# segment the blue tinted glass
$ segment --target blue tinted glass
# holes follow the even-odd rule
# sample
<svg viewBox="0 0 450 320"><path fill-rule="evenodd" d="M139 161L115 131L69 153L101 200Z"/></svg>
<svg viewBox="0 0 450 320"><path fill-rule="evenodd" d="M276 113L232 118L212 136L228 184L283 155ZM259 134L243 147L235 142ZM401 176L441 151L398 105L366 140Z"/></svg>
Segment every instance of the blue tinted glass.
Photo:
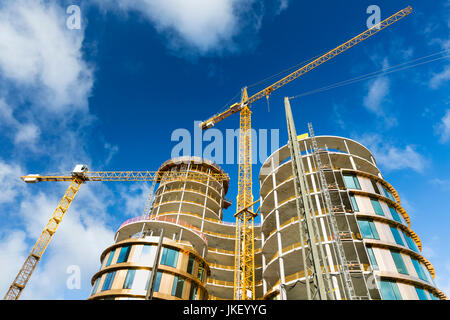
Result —
<svg viewBox="0 0 450 320"><path fill-rule="evenodd" d="M399 215L395 209L395 208L389 206L389 209L392 216L394 220L400 223L402 223L402 221Z"/></svg>
<svg viewBox="0 0 450 320"><path fill-rule="evenodd" d="M178 251L176 250L171 249L167 248L164 248L163 255L162 254L161 264L171 266L176 268L178 256Z"/></svg>
<svg viewBox="0 0 450 320"><path fill-rule="evenodd" d="M420 288L418 288L416 287L415 289L420 300L429 300L424 290Z"/></svg>
<svg viewBox="0 0 450 320"><path fill-rule="evenodd" d="M378 270L379 268L377 264L377 262L372 248L371 247L367 247L367 251L369 256L370 261L372 265L373 269Z"/></svg>
<svg viewBox="0 0 450 320"><path fill-rule="evenodd" d="M124 283L123 288L124 289L131 289L135 274L136 270L135 269L132 269L128 270Z"/></svg>
<svg viewBox="0 0 450 320"><path fill-rule="evenodd" d="M401 296L397 287L396 283L389 281L381 280L380 283L380 289L383 301L384 300L401 300Z"/></svg>
<svg viewBox="0 0 450 320"><path fill-rule="evenodd" d="M396 243L399 245L405 246L400 234L397 228L390 226L391 231L394 237Z"/></svg>
<svg viewBox="0 0 450 320"><path fill-rule="evenodd" d="M111 272L106 275L105 280L102 287L102 291L108 290L110 289L112 284L114 280L115 274L115 272Z"/></svg>
<svg viewBox="0 0 450 320"><path fill-rule="evenodd" d="M421 267L419 262L416 259L412 258L411 258L413 265L418 275L418 276L421 280L429 282Z"/></svg>
<svg viewBox="0 0 450 320"><path fill-rule="evenodd" d="M117 262L118 263L126 262L128 258L131 248L131 246L125 246L121 248L119 256Z"/></svg>
<svg viewBox="0 0 450 320"><path fill-rule="evenodd" d="M395 251L391 251L391 254L395 263L396 266L399 273L404 274L408 274L407 269L402 258L400 253Z"/></svg>
<svg viewBox="0 0 450 320"><path fill-rule="evenodd" d="M358 212L359 210L356 200L355 196L354 195L350 195L351 202L353 207L353 211Z"/></svg>
<svg viewBox="0 0 450 320"><path fill-rule="evenodd" d="M111 264L115 251L115 249L110 252L106 265L105 266L105 267L109 266Z"/></svg>
<svg viewBox="0 0 450 320"><path fill-rule="evenodd" d="M377 215L385 216L384 215L384 213L380 204L378 200L374 199L371 199L371 202L374 210Z"/></svg>

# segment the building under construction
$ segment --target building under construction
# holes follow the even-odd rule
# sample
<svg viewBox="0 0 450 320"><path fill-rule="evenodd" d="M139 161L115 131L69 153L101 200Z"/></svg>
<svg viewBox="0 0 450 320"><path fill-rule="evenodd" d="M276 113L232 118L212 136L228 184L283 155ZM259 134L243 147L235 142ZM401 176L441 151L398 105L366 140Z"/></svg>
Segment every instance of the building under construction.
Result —
<svg viewBox="0 0 450 320"><path fill-rule="evenodd" d="M310 130L310 136L298 136L303 172L308 190L307 194L318 232L315 243L302 241L297 202L302 196L296 193L291 151L287 144L269 156L260 169L260 209L261 225L254 225L255 287L255 299L318 299L319 287L314 297L314 277L319 275L326 291L326 299L446 299L445 294L437 288L434 282L435 271L432 265L421 253L422 245L418 236L411 228L411 221L401 202L397 192L383 177L371 152L361 144L351 139L334 136L316 136ZM216 180L213 174L223 173L221 168L207 160L193 157L170 159L159 168L161 180L155 194L149 215L126 220L117 231L114 244L104 250L100 258L101 268L92 278L93 289L89 299L234 299L236 224L223 221L223 211L232 204L226 198L229 180ZM308 247L317 247L319 272L307 263ZM166 172L184 172L186 179L163 178ZM193 173L205 175L203 179L189 178L189 173Z"/></svg>

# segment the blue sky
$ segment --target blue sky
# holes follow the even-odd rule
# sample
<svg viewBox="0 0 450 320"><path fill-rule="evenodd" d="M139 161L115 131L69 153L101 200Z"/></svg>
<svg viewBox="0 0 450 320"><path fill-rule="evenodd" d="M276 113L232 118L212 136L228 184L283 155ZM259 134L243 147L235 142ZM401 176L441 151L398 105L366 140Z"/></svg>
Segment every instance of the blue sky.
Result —
<svg viewBox="0 0 450 320"><path fill-rule="evenodd" d="M177 129L194 133L194 121L201 121L222 110L247 85L251 95L278 78L259 83L264 79L341 44L366 29L367 7L373 4L380 6L382 19L411 4L413 14L272 94L269 108L264 98L253 105L253 127L257 130L278 130L281 146L287 141L283 97L299 95L322 87L449 49L450 2L399 1L314 1L199 0L131 1L127 0L59 1L3 0L0 5L0 215L3 222L0 228L0 257L4 269L0 278L0 291L5 293L67 187L64 183L24 184L18 177L30 173L66 173L77 163L86 163L91 170L155 170L170 157L177 143L170 138ZM316 133L344 136L358 140L372 150L385 178L399 191L403 205L411 217L412 227L422 240L425 256L436 266L438 286L450 295L449 218L450 109L449 96L450 62L447 58L367 80L295 99L291 101L298 133L306 132L308 122L312 122ZM102 250L113 242L114 233L122 221L142 213L149 185L137 183L90 183L83 186L23 294L23 299L86 299L90 291L90 278L99 267L99 257ZM81 8L81 29L68 29L66 8L73 3ZM223 164L232 181L228 198L236 202L237 164ZM238 114L217 124L215 133L239 128ZM69 289L70 265L79 267L81 278L80 289ZM254 166L254 197L258 195L257 176L262 158ZM225 219L232 221L233 205L225 214Z"/></svg>

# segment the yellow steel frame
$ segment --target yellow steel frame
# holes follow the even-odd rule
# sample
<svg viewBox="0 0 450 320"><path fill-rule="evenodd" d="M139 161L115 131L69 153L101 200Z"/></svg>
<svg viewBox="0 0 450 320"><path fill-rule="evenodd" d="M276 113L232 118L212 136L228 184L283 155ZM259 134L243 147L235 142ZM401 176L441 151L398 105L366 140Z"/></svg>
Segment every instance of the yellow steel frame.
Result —
<svg viewBox="0 0 450 320"><path fill-rule="evenodd" d="M247 105L240 111L240 127L239 160L238 187L236 222L235 261L234 284L234 298L243 300L254 299L255 295L255 279L254 256L254 217L256 216L252 211L253 198L252 189L251 132L251 111ZM242 102L248 99L246 87L244 88L242 96Z"/></svg>

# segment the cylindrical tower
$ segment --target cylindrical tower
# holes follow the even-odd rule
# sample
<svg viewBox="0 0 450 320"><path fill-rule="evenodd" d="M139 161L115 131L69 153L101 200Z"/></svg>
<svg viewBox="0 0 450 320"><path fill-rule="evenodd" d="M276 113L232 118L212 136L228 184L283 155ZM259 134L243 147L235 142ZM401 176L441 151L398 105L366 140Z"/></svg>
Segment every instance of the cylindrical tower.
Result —
<svg viewBox="0 0 450 320"><path fill-rule="evenodd" d="M162 177L156 190L151 211L148 217L139 217L127 220L119 228L116 234L116 243L104 251L101 257L102 267L92 278L93 289L90 299L119 298L145 298L148 286L148 280L155 258L160 232L164 228L164 237L154 287L153 299L233 299L235 232L235 224L222 221L224 208L228 208L232 204L225 198L230 181L217 179L217 175L224 174L223 170L217 165L207 160L194 157L183 157L166 161L158 170L158 174ZM261 238L256 236L255 246L256 252L256 297L262 297ZM181 178L165 178L165 172L182 172ZM135 273L134 282L126 279L130 269L143 270ZM126 246L130 246L129 252L124 251L125 258L119 256ZM137 286L136 290L128 288L130 281ZM260 226L256 225L255 234L260 235Z"/></svg>
<svg viewBox="0 0 450 320"><path fill-rule="evenodd" d="M421 253L422 245L418 236L411 228L411 224L408 214L402 206L397 192L383 177L371 152L358 142L346 138L331 136L319 136L315 138L320 151L320 158L327 168L323 173L333 206L332 210L338 226L345 226L349 232L340 232L338 236L330 226L326 203L316 160L314 156L311 138L299 138L301 155L316 218L319 222L320 236L326 255L327 265L336 299L349 299L344 279L336 243L336 237L342 241L353 289L357 297L373 299L446 299L445 294L437 288L434 279L435 272L433 266ZM304 299L305 272L301 262L302 246L300 242L291 156L288 146L283 146L271 155L262 166L260 173L260 188L262 225L261 229L263 241L262 250L264 299Z"/></svg>

